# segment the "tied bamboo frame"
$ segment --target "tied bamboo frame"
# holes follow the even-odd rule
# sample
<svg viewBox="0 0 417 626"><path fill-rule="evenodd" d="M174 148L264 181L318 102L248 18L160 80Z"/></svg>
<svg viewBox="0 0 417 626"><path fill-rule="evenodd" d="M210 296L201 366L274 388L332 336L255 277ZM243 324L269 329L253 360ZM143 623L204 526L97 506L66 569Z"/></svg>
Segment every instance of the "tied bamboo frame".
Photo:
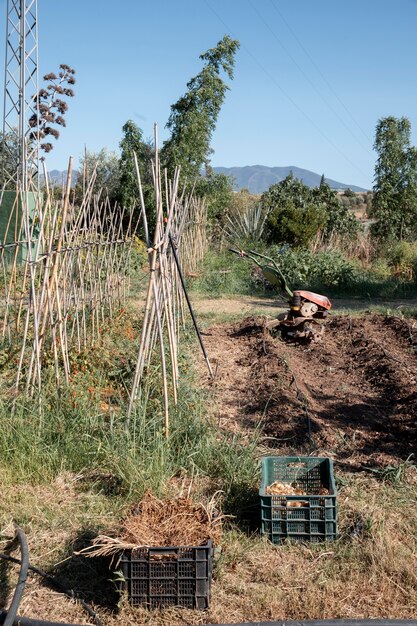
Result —
<svg viewBox="0 0 417 626"><path fill-rule="evenodd" d="M105 320L126 303L129 289L129 257L136 230L131 217L126 222L124 209L110 205L108 199L101 199L99 194L93 194L95 172L84 184L85 192L79 207L71 203L72 160L70 158L64 194L62 200L54 200L44 167L45 187L43 195L38 195L33 213L29 212L27 195L16 188L16 198L9 216L3 241L0 245L1 274L0 325L3 344L14 351L18 358L14 387L16 395L23 390L31 398L37 391L41 399L45 354L52 353L57 389L70 381L70 350L80 351L97 343ZM9 243L9 232L13 234L13 242Z"/></svg>
<svg viewBox="0 0 417 626"><path fill-rule="evenodd" d="M130 419L135 403L139 395L146 365L150 362L152 353L158 342L160 355L164 405L164 435L169 438L169 416L168 371L165 352L169 354L171 386L173 401L177 404L179 379L178 352L181 323L185 324L185 314L184 295L172 247L176 248L177 261L184 255L188 272L197 267L203 256L207 246L206 223L207 213L204 201L194 199L192 191L188 196L184 191L179 195L179 185L180 171L176 168L172 181L168 180L166 170L162 177L159 163L157 126L155 126L155 160L153 164L153 175L156 203L156 224L152 242L148 231L147 208L145 207L140 170L136 155L134 157L142 216L149 259L150 275L146 297L144 316L138 354L128 409L128 421ZM210 373L212 372L209 360L205 353L205 357Z"/></svg>
<svg viewBox="0 0 417 626"><path fill-rule="evenodd" d="M177 403L179 379L178 352L181 330L185 323L185 299L173 252L173 244L185 275L197 272L207 247L206 224L207 214L205 202L180 187L180 170L176 169L171 181L160 166L157 129L155 125L155 156L152 164L155 199L155 207L145 207L139 164L136 155L132 155L137 178L139 195L139 217L134 221L135 212L111 204L101 193L94 193L95 169L87 180L85 172L82 184L83 196L78 207L71 198L72 158L69 163L65 187L61 200L55 200L44 165L45 187L43 197L38 196L34 214L30 216L26 195L16 190L16 200L8 220L4 239L0 246L1 273L0 278L0 325L3 344L14 350L17 357L16 375L13 384L15 395L23 393L30 397L38 396L41 410L46 361L52 362L57 391L70 382L70 353L99 345L103 327L129 299L130 256L139 227L143 228L149 259L148 283L144 300L143 320L136 366L129 397L127 425L144 381L144 372L156 351L159 355L164 412L164 433L169 436L170 402ZM152 208L156 217L154 233L149 233L148 217ZM13 233L13 243L9 243L9 233Z"/></svg>

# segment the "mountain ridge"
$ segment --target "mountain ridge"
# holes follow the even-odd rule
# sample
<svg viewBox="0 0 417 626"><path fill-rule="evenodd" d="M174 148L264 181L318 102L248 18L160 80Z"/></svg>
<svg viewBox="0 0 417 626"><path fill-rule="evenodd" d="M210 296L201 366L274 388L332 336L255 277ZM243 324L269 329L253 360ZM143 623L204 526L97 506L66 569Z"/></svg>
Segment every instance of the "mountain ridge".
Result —
<svg viewBox="0 0 417 626"><path fill-rule="evenodd" d="M273 184L279 183L283 180L292 172L295 178L302 180L308 187L315 187L319 186L321 180L321 176L315 172L294 166L275 166L251 165L253 166L228 167L228 168L220 166L212 168L215 173L222 173L235 179L235 190L246 188L252 193L257 194L263 193ZM344 183L325 177L325 182L333 189L342 190L348 188L356 192L365 192L369 190L355 185Z"/></svg>
<svg viewBox="0 0 417 626"><path fill-rule="evenodd" d="M321 180L321 176L315 172L294 166L273 166L254 165L250 166L246 166L224 167L220 166L212 168L215 173L220 173L233 177L235 190L246 188L253 194L260 194L268 190L271 185L281 182L292 172L295 178L302 180L308 187L315 187L319 186ZM333 190L343 190L349 188L355 192L365 192L369 190L355 185L339 182L325 177L325 181ZM60 184L65 184L67 172L54 169L47 174L51 183ZM72 180L72 186L74 185L80 173L74 170Z"/></svg>

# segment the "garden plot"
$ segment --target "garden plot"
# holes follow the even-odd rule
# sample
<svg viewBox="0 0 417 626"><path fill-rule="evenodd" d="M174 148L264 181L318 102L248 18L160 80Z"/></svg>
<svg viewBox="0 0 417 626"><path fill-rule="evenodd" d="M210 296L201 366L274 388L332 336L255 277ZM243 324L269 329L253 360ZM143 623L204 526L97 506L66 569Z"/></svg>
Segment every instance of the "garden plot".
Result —
<svg viewBox="0 0 417 626"><path fill-rule="evenodd" d="M263 318L248 318L239 324L217 325L210 329L205 338L208 352L217 369L214 382L206 381L214 390L218 404L219 427L247 433L261 422L265 445L285 453L289 450L298 452L314 449L327 452L348 469L378 467L400 462L415 452L417 429L415 418L417 403L417 322L392 316L372 315L361 317L336 317L327 324L323 341L316 345L305 345L283 342L263 329ZM311 445L308 436L308 421L311 425Z"/></svg>

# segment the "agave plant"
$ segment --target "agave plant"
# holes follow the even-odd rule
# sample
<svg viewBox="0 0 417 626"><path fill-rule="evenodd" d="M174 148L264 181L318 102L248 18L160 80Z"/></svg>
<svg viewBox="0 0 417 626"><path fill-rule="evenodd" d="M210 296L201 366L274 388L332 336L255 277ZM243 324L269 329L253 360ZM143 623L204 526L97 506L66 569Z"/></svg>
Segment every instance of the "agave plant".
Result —
<svg viewBox="0 0 417 626"><path fill-rule="evenodd" d="M255 242L260 241L263 235L266 221L269 211L264 209L260 204L247 206L244 212L236 214L232 216L226 216L227 222L224 227L225 234L230 241L248 240Z"/></svg>
<svg viewBox="0 0 417 626"><path fill-rule="evenodd" d="M60 134L56 126L66 127L64 116L68 109L68 103L61 97L74 97L74 90L66 85L74 85L76 81L74 77L75 70L66 64L61 64L58 76L53 72L46 74L43 78L47 83L46 87L39 90L34 97L35 109L35 113L30 117L29 122L30 127L34 129L32 133L32 139L38 138L42 140L46 137L53 137L57 140ZM49 141L44 141L40 144L40 148L45 152L50 152L53 148L53 144Z"/></svg>

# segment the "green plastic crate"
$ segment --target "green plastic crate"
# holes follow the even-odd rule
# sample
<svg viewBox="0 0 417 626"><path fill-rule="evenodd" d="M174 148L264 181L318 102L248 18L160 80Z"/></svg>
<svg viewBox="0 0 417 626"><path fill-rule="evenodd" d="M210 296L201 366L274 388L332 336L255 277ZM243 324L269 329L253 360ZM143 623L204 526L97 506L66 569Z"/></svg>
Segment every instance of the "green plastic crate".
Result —
<svg viewBox="0 0 417 626"><path fill-rule="evenodd" d="M337 536L337 494L334 477L332 460L328 458L310 457L281 457L272 456L262 458L262 483L259 491L261 502L261 532L277 545L286 539L297 541L317 542L334 540ZM266 487L270 485L276 481L297 487L305 491L307 495L271 495L266 493ZM327 489L330 495L323 495L319 493L321 488ZM291 502L303 503L300 507L291 506Z"/></svg>

